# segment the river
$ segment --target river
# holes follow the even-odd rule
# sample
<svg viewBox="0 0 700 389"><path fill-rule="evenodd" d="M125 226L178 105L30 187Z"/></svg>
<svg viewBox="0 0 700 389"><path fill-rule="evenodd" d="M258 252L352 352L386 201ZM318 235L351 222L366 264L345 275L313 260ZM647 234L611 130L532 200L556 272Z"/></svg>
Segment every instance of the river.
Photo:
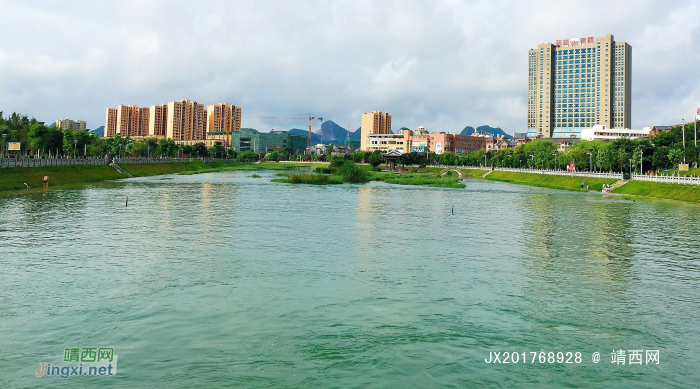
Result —
<svg viewBox="0 0 700 389"><path fill-rule="evenodd" d="M272 183L273 171L252 179L251 172L229 172L137 178L69 190L0 197L0 388L80 387L207 388L224 387L313 388L559 388L564 387L695 388L700 380L700 207L679 202L643 200L537 188L480 180L467 180L465 189L443 189L373 183L361 185L309 186ZM113 347L119 363L117 375L101 377L36 377L42 361L61 365L66 348ZM519 363L486 363L496 353L518 353ZM556 353L581 352L580 363L557 363ZM625 364L613 363L612 351L625 350ZM646 352L658 350L659 363L646 361ZM631 363L634 350L642 350L642 364ZM592 362L593 352L600 352L600 362Z"/></svg>

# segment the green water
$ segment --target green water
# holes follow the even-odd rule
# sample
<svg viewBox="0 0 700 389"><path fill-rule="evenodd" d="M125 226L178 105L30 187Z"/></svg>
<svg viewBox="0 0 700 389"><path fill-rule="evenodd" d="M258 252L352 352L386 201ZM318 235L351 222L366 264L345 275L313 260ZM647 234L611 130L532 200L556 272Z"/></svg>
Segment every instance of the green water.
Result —
<svg viewBox="0 0 700 389"><path fill-rule="evenodd" d="M81 189L0 198L0 388L70 387L179 388L253 387L286 388L696 388L700 379L700 242L700 208L678 202L640 201L474 180L464 189L438 189L371 183L366 185L298 186L269 182L275 172L258 172L263 178L249 178L250 172L226 172L186 176L163 176L92 185ZM41 362L62 362L65 347L113 346L118 357L118 375L110 377L35 377ZM659 350L659 365L612 365L611 350ZM581 364L530 364L531 352L582 352ZM486 364L491 352L527 352L528 364ZM594 351L602 354L599 364L591 362Z"/></svg>

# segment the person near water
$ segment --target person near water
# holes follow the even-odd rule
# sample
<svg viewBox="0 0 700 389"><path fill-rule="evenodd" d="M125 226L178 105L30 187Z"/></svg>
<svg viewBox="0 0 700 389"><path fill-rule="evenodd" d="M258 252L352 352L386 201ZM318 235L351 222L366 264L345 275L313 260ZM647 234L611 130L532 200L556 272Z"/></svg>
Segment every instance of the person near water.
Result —
<svg viewBox="0 0 700 389"><path fill-rule="evenodd" d="M583 181L581 184L581 189L584 189L585 184Z"/></svg>
<svg viewBox="0 0 700 389"><path fill-rule="evenodd" d="M49 189L48 188L49 177L48 176L44 176L43 181L43 189L45 190Z"/></svg>

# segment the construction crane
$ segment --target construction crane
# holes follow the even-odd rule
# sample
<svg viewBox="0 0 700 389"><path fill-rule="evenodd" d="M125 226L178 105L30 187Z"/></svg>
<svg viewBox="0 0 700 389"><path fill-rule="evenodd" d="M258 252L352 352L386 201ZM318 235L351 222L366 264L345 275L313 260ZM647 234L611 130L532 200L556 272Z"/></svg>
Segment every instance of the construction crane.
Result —
<svg viewBox="0 0 700 389"><path fill-rule="evenodd" d="M282 119L309 120L308 146L309 148L311 145L312 123L313 120L318 120L322 122L323 122L323 118L321 117L316 117L309 113L308 118L306 117L283 116L258 116L256 117L265 118L271 118L275 119L279 118Z"/></svg>

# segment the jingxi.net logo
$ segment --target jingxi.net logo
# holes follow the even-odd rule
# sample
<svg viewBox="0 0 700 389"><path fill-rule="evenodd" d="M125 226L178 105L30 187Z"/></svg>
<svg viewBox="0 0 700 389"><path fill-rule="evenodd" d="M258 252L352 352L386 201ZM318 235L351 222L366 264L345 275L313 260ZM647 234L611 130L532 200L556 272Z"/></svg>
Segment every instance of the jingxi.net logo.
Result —
<svg viewBox="0 0 700 389"><path fill-rule="evenodd" d="M68 378L74 376L114 376L117 372L117 355L114 355L114 348L110 347L87 347L83 348L66 348L64 352L64 357L62 362L54 363L40 362L40 371L35 373L35 377L44 377L53 376L63 378Z"/></svg>

